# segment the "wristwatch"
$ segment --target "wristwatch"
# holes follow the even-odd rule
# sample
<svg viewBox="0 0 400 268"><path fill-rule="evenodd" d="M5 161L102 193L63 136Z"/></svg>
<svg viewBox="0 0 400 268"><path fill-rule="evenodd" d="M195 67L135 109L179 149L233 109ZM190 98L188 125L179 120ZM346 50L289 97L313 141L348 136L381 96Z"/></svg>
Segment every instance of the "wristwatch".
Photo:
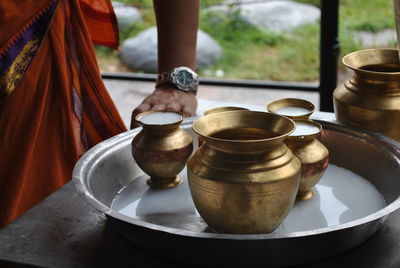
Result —
<svg viewBox="0 0 400 268"><path fill-rule="evenodd" d="M185 92L192 92L195 94L197 93L197 89L199 82L197 74L192 70L190 68L181 66L182 67L177 67L172 69L172 70L160 73L157 75L156 88L166 84L171 85L178 90Z"/></svg>

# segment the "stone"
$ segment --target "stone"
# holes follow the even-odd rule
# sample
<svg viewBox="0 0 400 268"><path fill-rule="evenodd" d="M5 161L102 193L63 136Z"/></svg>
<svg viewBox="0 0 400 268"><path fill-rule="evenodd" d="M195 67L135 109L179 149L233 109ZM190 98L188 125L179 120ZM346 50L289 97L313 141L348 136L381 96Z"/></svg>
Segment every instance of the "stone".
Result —
<svg viewBox="0 0 400 268"><path fill-rule="evenodd" d="M271 31L281 33L309 23L316 23L320 17L320 9L313 5L300 3L292 1L252 1L254 2L242 0L239 5L233 7L233 11L236 8L240 8L240 17L245 21L255 26L264 31ZM227 1L228 4L211 8L210 11L224 12L228 14L232 9Z"/></svg>
<svg viewBox="0 0 400 268"><path fill-rule="evenodd" d="M119 30L119 31L123 31L131 25L142 21L142 17L138 9L137 8L123 3L112 1L112 5L117 19Z"/></svg>
<svg viewBox="0 0 400 268"><path fill-rule="evenodd" d="M363 47L368 48L380 47L391 46L397 42L397 38L396 31L395 29L386 29L375 33L363 31L357 31L353 32L352 36L353 40Z"/></svg>
<svg viewBox="0 0 400 268"><path fill-rule="evenodd" d="M123 64L135 71L142 71L146 73L157 73L157 27L152 27L140 33L136 36L126 40L121 46L120 57ZM209 35L203 31L199 29L197 36L196 63L198 68L205 67L211 65L219 59L222 55L222 49L218 43Z"/></svg>

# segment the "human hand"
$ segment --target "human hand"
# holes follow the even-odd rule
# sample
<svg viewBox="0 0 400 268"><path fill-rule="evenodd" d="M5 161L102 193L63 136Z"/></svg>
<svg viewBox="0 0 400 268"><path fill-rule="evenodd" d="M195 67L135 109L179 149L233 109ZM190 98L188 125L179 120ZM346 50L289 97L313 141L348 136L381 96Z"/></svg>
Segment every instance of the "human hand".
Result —
<svg viewBox="0 0 400 268"><path fill-rule="evenodd" d="M186 117L194 116L196 112L197 106L197 100L196 95L190 92L188 93L173 89L166 86L157 88L153 93L145 98L140 105L133 110L131 118L131 123L130 128L139 127L135 119L136 115L142 112L153 110L162 110L175 111L184 113Z"/></svg>

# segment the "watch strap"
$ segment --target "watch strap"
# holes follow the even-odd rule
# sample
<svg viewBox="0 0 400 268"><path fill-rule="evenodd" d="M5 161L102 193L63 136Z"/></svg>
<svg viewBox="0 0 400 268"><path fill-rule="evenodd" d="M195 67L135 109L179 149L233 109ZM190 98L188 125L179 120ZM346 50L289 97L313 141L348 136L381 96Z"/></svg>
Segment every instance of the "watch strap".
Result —
<svg viewBox="0 0 400 268"><path fill-rule="evenodd" d="M172 78L171 75L171 71L166 71L157 74L156 84L156 88L167 83L168 83L172 85L174 84L171 82Z"/></svg>

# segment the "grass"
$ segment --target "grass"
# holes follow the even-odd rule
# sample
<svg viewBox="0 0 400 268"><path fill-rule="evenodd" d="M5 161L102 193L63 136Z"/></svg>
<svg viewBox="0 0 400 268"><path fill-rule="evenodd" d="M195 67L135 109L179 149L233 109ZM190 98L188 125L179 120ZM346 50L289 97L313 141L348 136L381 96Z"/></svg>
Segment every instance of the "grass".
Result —
<svg viewBox="0 0 400 268"><path fill-rule="evenodd" d="M345 29L347 28L357 30L376 32L387 28L391 28L395 27L395 22L393 9L392 5L392 1L384 0L375 0L371 1L361 0L347 0L345 1L340 1L340 15L341 27Z"/></svg>
<svg viewBox="0 0 400 268"><path fill-rule="evenodd" d="M201 5L200 28L212 36L223 48L224 54L220 61L209 67L199 70L199 75L211 77L220 76L227 78L252 79L283 81L315 81L319 79L319 24L307 25L294 30L290 33L280 34L269 32L264 32L238 19L239 11L232 5L230 16L223 16L217 13L205 12L206 8L212 5L220 4L221 0L202 0ZM341 46L340 58L352 51L363 49L361 45L356 43L352 38L354 31L361 31L376 32L386 29L394 29L395 25L392 2L387 0L340 0L339 30L339 38ZM133 26L121 33L121 43L126 39L155 24L151 1L147 0L135 1L143 14L144 22ZM97 48L99 59L105 58L104 62L117 57L117 53L101 48ZM297 0L300 2L313 4L319 6L321 0ZM129 4L129 0L123 1Z"/></svg>

